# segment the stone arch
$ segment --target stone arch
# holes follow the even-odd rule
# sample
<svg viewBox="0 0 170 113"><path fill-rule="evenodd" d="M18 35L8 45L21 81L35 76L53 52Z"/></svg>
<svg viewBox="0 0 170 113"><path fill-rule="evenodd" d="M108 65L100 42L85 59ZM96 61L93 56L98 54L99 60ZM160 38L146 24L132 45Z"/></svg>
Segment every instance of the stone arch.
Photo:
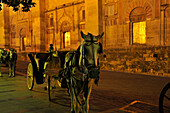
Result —
<svg viewBox="0 0 170 113"><path fill-rule="evenodd" d="M72 29L72 20L67 16L65 16L59 20L58 27L61 31L64 24L69 24L71 29L70 30Z"/></svg>
<svg viewBox="0 0 170 113"><path fill-rule="evenodd" d="M144 9L146 13L146 18L153 18L153 14L151 13L153 13L152 9L153 9L151 4L146 1L142 0L135 0L131 2L128 7L126 12L125 13L125 20L128 21L129 21L129 16L134 9L138 7L140 7Z"/></svg>
<svg viewBox="0 0 170 113"><path fill-rule="evenodd" d="M142 7L137 7L135 8L131 11L129 15L129 19L131 22L135 22L144 21L146 20L146 12L144 8Z"/></svg>
<svg viewBox="0 0 170 113"><path fill-rule="evenodd" d="M167 7L165 11L165 17L170 18L170 7Z"/></svg>
<svg viewBox="0 0 170 113"><path fill-rule="evenodd" d="M71 17L67 14L65 8L62 15L59 19L58 22L58 29L62 30L61 29L62 26L60 25L62 25L64 21L68 21L68 23L70 23L71 28L73 25L73 21Z"/></svg>
<svg viewBox="0 0 170 113"><path fill-rule="evenodd" d="M85 10L85 6L81 6L78 10L78 11Z"/></svg>
<svg viewBox="0 0 170 113"><path fill-rule="evenodd" d="M71 26L70 22L69 22L66 20L62 22L60 26L60 31L62 32L71 31Z"/></svg>

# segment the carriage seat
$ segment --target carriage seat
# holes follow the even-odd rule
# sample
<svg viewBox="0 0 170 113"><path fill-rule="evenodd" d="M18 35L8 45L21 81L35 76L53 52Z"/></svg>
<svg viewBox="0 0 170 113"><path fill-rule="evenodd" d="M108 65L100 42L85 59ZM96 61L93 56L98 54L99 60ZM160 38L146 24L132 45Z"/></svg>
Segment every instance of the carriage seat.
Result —
<svg viewBox="0 0 170 113"><path fill-rule="evenodd" d="M41 61L46 61L48 58L50 54L51 53L37 53L36 55L36 59L43 60Z"/></svg>

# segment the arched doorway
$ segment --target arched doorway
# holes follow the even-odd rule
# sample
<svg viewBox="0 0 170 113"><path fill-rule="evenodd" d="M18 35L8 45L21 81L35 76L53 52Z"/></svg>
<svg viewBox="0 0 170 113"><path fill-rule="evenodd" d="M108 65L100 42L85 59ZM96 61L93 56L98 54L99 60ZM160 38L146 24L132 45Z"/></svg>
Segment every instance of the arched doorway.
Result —
<svg viewBox="0 0 170 113"><path fill-rule="evenodd" d="M66 48L70 46L70 32L68 30L67 32L63 32L63 48Z"/></svg>
<svg viewBox="0 0 170 113"><path fill-rule="evenodd" d="M130 20L130 32L131 44L146 44L146 13L145 9L141 7L138 7L134 9L131 11L129 18Z"/></svg>
<svg viewBox="0 0 170 113"><path fill-rule="evenodd" d="M25 51L26 49L26 39L27 41L26 36L26 32L22 27L20 30L20 34L19 32L20 36L20 49L21 51Z"/></svg>
<svg viewBox="0 0 170 113"><path fill-rule="evenodd" d="M61 44L60 42L61 48L69 48L71 44L71 26L69 22L68 21L64 21L61 25Z"/></svg>
<svg viewBox="0 0 170 113"><path fill-rule="evenodd" d="M26 49L26 37L23 37L21 38L22 42L22 51L25 51Z"/></svg>

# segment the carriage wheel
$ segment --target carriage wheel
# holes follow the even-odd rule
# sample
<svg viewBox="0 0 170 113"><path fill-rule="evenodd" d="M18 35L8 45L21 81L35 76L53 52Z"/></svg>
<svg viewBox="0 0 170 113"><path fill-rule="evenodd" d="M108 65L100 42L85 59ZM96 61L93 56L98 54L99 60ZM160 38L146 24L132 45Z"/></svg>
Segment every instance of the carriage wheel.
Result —
<svg viewBox="0 0 170 113"><path fill-rule="evenodd" d="M60 88L61 86L61 82L57 80L57 83Z"/></svg>
<svg viewBox="0 0 170 113"><path fill-rule="evenodd" d="M33 69L32 63L29 63L27 70L27 85L29 90L32 90L33 86L34 86L34 82Z"/></svg>
<svg viewBox="0 0 170 113"><path fill-rule="evenodd" d="M162 113L170 113L170 89L169 91L170 87L170 83L169 83L162 89L159 99L159 112Z"/></svg>

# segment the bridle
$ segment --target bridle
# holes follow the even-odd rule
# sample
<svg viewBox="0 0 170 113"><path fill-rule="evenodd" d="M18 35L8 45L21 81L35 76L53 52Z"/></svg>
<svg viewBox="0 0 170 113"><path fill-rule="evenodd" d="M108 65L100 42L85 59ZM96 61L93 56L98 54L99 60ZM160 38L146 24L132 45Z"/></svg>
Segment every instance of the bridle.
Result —
<svg viewBox="0 0 170 113"><path fill-rule="evenodd" d="M95 58L94 54L93 54L92 58L94 63L93 64L95 65L90 65L86 64L85 60L86 62L87 60L85 57L85 46L91 46L92 48L92 53L94 53L94 49L94 45L93 44L99 45L99 43L97 40L93 40L93 36L90 34L90 36L91 40L85 40L84 38L84 44L82 44L82 56L83 64L88 70L93 68L97 68L99 71L100 67L98 65L97 66L95 62ZM86 43L91 43L89 44ZM99 46L99 47L100 47L101 46Z"/></svg>

